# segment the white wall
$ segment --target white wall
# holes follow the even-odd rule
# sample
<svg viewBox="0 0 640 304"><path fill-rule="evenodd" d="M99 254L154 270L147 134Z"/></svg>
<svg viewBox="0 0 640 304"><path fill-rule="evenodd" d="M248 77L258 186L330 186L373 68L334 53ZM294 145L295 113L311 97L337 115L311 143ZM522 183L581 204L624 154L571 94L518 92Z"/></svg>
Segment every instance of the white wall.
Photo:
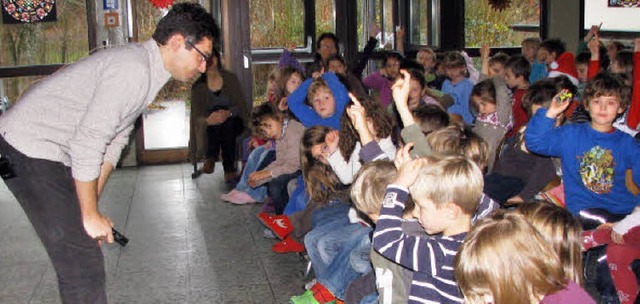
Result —
<svg viewBox="0 0 640 304"><path fill-rule="evenodd" d="M585 28L587 29L591 27L591 25L597 25L603 23L601 30L606 31L619 31L640 32L640 7L633 8L613 7L608 7L608 0L585 0Z"/></svg>

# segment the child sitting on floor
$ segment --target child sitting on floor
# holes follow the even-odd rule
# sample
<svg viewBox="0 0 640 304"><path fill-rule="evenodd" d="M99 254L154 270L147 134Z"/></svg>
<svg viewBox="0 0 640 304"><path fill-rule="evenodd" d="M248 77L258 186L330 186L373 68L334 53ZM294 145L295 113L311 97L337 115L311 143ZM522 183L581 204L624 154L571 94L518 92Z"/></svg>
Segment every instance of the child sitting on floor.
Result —
<svg viewBox="0 0 640 304"><path fill-rule="evenodd" d="M483 182L481 170L472 161L459 157L448 157L441 160L429 159L419 159L408 161L401 166L398 176L393 184L387 187L382 210L373 236L373 247L382 255L414 271L409 299L409 303L419 303L429 301L440 303L461 303L463 299L454 277L453 268L455 254L471 227L471 217L475 212L482 193ZM401 228L402 214L410 192L415 204L412 214L431 237L419 237L405 234Z"/></svg>
<svg viewBox="0 0 640 304"><path fill-rule="evenodd" d="M262 170L256 171L257 167L251 168L246 168L239 183L230 193L222 195L220 199L236 204L244 204L263 201L265 190L267 190L273 201L277 211L282 212L288 200L287 183L298 175L300 170L300 160L298 156L300 148L300 141L304 132L304 127L298 121L288 118L271 103L264 103L254 109L252 115L254 128L260 129L260 133L266 138L275 141L275 160Z"/></svg>
<svg viewBox="0 0 640 304"><path fill-rule="evenodd" d="M487 168L487 174L492 171L496 159L496 155L505 135L513 127L512 108L506 83L503 78L496 76L496 77L482 81L474 86L471 95L471 107L477 111L477 116L473 131L481 137L487 142L489 149Z"/></svg>

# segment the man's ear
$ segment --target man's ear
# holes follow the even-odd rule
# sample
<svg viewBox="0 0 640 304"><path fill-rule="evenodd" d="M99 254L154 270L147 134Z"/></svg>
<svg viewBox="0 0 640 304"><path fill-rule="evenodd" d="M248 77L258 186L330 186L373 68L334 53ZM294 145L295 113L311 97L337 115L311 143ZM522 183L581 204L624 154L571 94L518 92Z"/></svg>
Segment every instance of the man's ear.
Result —
<svg viewBox="0 0 640 304"><path fill-rule="evenodd" d="M168 38L167 43L167 45L171 47L173 49L178 49L183 47L184 46L189 47L189 46L185 44L185 39L183 35L178 33L177 33Z"/></svg>

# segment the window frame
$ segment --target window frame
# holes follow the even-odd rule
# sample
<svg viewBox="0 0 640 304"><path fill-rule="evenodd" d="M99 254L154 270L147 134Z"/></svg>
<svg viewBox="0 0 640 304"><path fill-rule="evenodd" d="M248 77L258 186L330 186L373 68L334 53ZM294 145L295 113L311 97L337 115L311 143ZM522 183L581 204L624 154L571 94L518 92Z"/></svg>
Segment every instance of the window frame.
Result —
<svg viewBox="0 0 640 304"><path fill-rule="evenodd" d="M58 70L68 64L56 64L34 65L0 67L0 78L7 78L31 76L40 76L53 74ZM88 45L90 49L86 50L90 53L97 48L97 34L96 13L96 1L89 0L85 0L87 15Z"/></svg>

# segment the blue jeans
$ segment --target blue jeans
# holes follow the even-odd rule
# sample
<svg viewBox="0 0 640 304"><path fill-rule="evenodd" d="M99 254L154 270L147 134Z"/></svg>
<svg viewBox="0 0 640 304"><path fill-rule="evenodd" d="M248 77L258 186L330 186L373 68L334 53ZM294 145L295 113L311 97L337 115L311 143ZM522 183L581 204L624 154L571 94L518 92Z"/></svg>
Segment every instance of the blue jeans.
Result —
<svg viewBox="0 0 640 304"><path fill-rule="evenodd" d="M252 188L248 183L249 175L257 170L262 164L265 159L269 153L274 151L266 149L264 146L259 146L252 151L249 156L240 180L236 185L235 190L243 192L248 194L256 201L260 202L265 200L267 195L267 189L266 185L262 185L256 188Z"/></svg>
<svg viewBox="0 0 640 304"><path fill-rule="evenodd" d="M304 210L307 203L310 199L306 193L302 174L297 178L297 186L291 195L287 204L284 210L284 215L290 215L298 211Z"/></svg>
<svg viewBox="0 0 640 304"><path fill-rule="evenodd" d="M338 203L329 205L314 212L312 216L312 229L305 235L304 240L305 245L309 258L312 263L316 277L322 276L326 268L337 254L342 243L347 240L351 232L349 229L341 230L350 225L347 215L349 207L347 204Z"/></svg>
<svg viewBox="0 0 640 304"><path fill-rule="evenodd" d="M331 262L326 268L324 274L320 275L316 274L316 279L339 299L344 299L346 290L350 283L357 278L362 275L372 271L370 259L371 242L370 235L372 228L356 223L339 230L348 230L352 233L342 243L341 247ZM331 235L326 236L331 238Z"/></svg>

